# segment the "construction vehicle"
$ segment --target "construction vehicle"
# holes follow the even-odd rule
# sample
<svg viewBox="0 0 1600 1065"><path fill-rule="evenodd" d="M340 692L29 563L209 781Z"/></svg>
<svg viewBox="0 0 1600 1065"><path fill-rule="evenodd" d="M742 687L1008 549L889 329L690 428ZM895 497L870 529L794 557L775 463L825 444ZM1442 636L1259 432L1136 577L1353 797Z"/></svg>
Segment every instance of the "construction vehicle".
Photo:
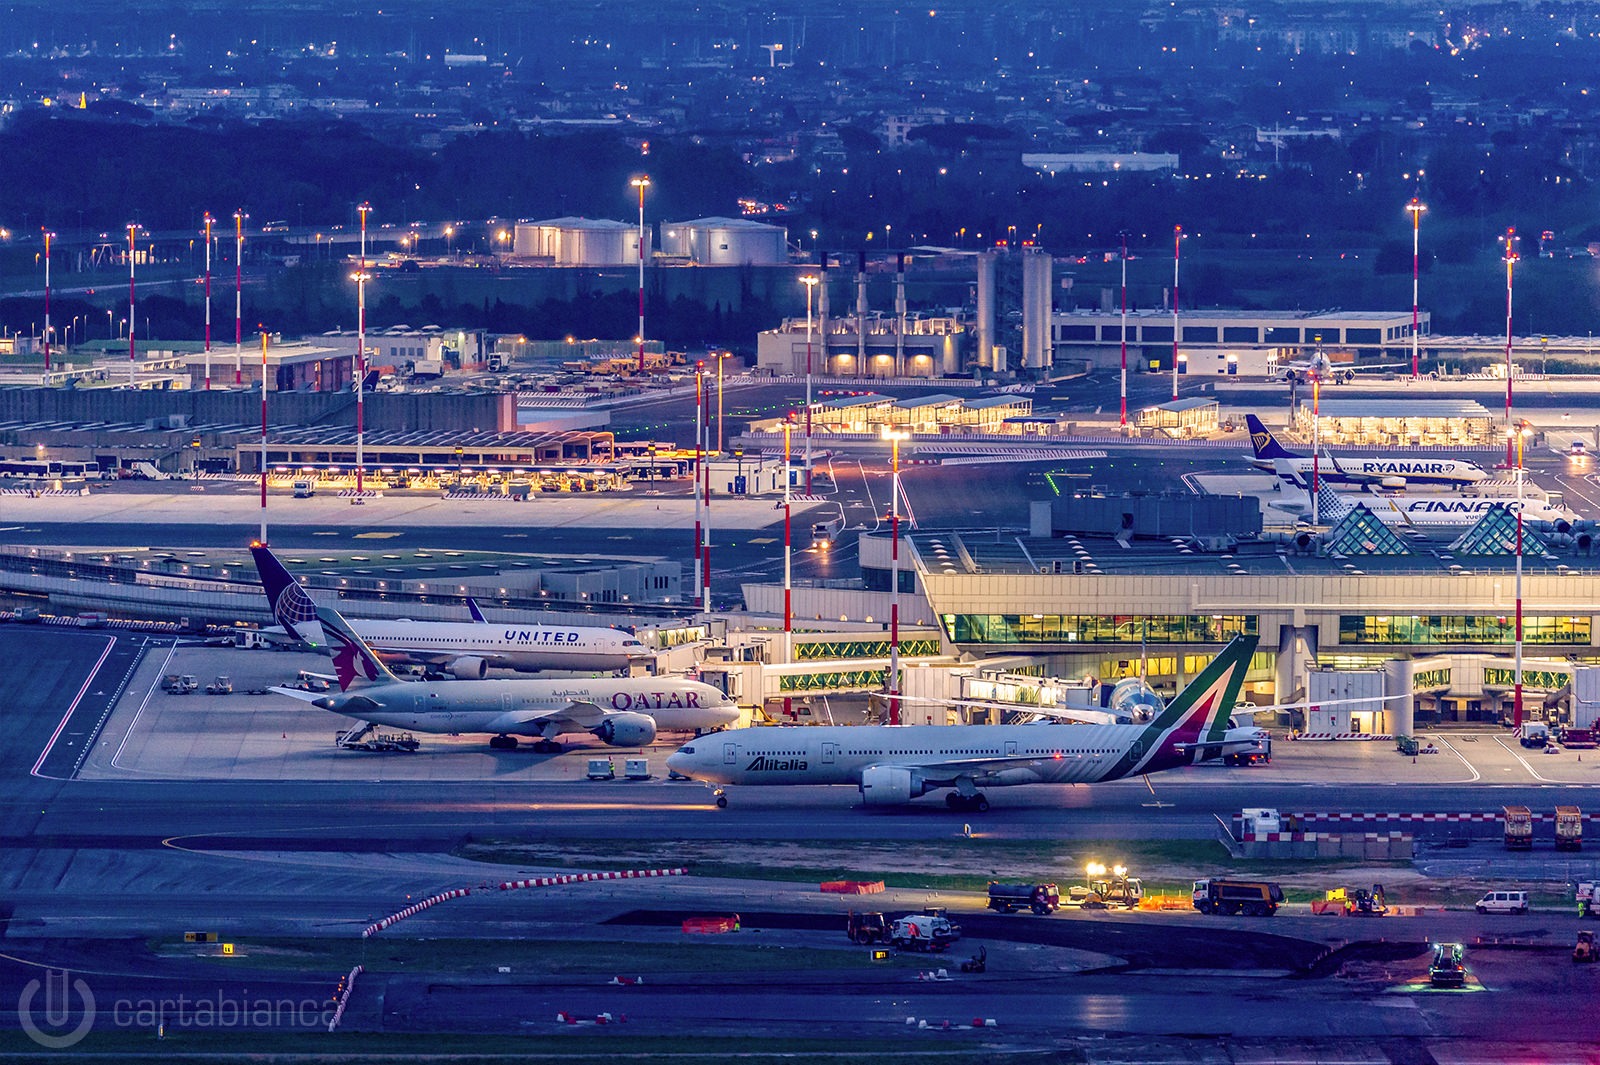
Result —
<svg viewBox="0 0 1600 1065"><path fill-rule="evenodd" d="M1046 915L1054 912L1062 906L1057 884L1011 883L989 882L988 887L988 909L1010 914L1016 910L1026 908L1038 915Z"/></svg>
<svg viewBox="0 0 1600 1065"><path fill-rule="evenodd" d="M1347 891L1345 899L1345 914L1357 916L1383 916L1387 911L1385 892L1382 884L1374 884L1371 889L1357 888Z"/></svg>
<svg viewBox="0 0 1600 1065"><path fill-rule="evenodd" d="M851 943L866 944L889 942L890 937L890 925L882 912L862 912L850 911L847 917L847 936Z"/></svg>
<svg viewBox="0 0 1600 1065"><path fill-rule="evenodd" d="M1532 814L1528 807L1507 805L1503 809L1504 833L1505 848L1509 850L1532 849L1533 825Z"/></svg>
<svg viewBox="0 0 1600 1065"><path fill-rule="evenodd" d="M1580 850L1582 846L1582 814L1579 807L1572 805L1560 805L1555 808L1555 850Z"/></svg>
<svg viewBox="0 0 1600 1065"><path fill-rule="evenodd" d="M1576 886L1576 901L1579 916L1585 918L1600 916L1600 881L1590 881L1586 882L1578 882Z"/></svg>
<svg viewBox="0 0 1600 1065"><path fill-rule="evenodd" d="M1066 905L1095 909L1123 908L1135 910L1143 899L1142 882L1137 878L1128 878L1126 866L1118 865L1109 867L1097 862L1091 862L1086 866L1087 882L1083 888L1072 887Z"/></svg>
<svg viewBox="0 0 1600 1065"><path fill-rule="evenodd" d="M960 971L964 973L986 973L986 947L980 946L978 952L960 964Z"/></svg>
<svg viewBox="0 0 1600 1065"><path fill-rule="evenodd" d="M1440 943L1435 945L1429 971L1430 984L1435 987L1461 987L1465 986L1464 949L1460 943Z"/></svg>
<svg viewBox="0 0 1600 1065"><path fill-rule="evenodd" d="M1576 963L1593 962L1597 960L1595 933L1591 930L1582 930L1577 933L1577 940L1572 953L1572 960Z"/></svg>
<svg viewBox="0 0 1600 1065"><path fill-rule="evenodd" d="M225 695L233 693L234 688L230 677L226 675L219 675L204 689L208 695Z"/></svg>
<svg viewBox="0 0 1600 1065"><path fill-rule="evenodd" d="M1227 915L1271 916L1285 900L1281 887L1275 882L1216 879L1195 880L1192 895L1192 906L1201 913Z"/></svg>
<svg viewBox="0 0 1600 1065"><path fill-rule="evenodd" d="M890 929L890 942L899 949L932 952L941 951L960 938L960 927L951 923L946 916L935 914L907 915L895 921Z"/></svg>
<svg viewBox="0 0 1600 1065"><path fill-rule="evenodd" d="M415 753L420 747L420 742L410 733L380 733L365 735L366 730L359 728L336 734L336 745L345 750L379 753L390 752Z"/></svg>
<svg viewBox="0 0 1600 1065"><path fill-rule="evenodd" d="M164 679L162 685L164 691L171 694L189 694L195 692L199 687L197 679L191 675L169 674Z"/></svg>

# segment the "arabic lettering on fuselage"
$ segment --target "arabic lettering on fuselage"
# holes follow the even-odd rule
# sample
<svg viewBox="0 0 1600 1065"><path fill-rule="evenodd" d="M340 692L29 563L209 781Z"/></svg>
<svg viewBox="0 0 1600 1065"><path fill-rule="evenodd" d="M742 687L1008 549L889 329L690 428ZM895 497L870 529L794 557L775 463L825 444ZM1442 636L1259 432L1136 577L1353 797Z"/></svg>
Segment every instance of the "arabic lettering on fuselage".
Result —
<svg viewBox="0 0 1600 1065"><path fill-rule="evenodd" d="M678 708L683 709L700 709L702 692L697 690L645 691L614 690L608 696L603 692L597 693L587 687L558 690L552 693L555 698L587 702L608 701L612 708L618 710L648 710Z"/></svg>

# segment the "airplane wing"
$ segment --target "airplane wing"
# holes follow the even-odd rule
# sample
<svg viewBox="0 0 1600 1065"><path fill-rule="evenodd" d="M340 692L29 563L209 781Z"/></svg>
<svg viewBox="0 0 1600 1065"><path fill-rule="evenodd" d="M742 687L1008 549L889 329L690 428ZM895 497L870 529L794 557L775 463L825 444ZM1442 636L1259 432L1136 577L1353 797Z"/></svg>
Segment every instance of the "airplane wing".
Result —
<svg viewBox="0 0 1600 1065"><path fill-rule="evenodd" d="M1063 752L1055 755L1000 756L926 761L899 760L877 763L867 768L895 768L915 770L930 787L952 787L963 778L971 779L976 783L983 783L986 775L1006 770L1026 769L1077 757Z"/></svg>
<svg viewBox="0 0 1600 1065"><path fill-rule="evenodd" d="M1008 705L1006 709L1029 713L1042 717L1084 724L1130 724L1130 718L1107 711L1067 707L1050 707L1019 705L1012 706Z"/></svg>
<svg viewBox="0 0 1600 1065"><path fill-rule="evenodd" d="M328 693L316 693L300 689L284 686L272 686L267 689L268 691L293 698L308 703L315 703L319 700L324 700L328 699Z"/></svg>
<svg viewBox="0 0 1600 1065"><path fill-rule="evenodd" d="M609 718L617 716L618 712L587 701L572 701L565 707L549 710L535 710L508 713L495 721L497 726L507 728L533 724L558 727L565 731L590 731L598 727Z"/></svg>

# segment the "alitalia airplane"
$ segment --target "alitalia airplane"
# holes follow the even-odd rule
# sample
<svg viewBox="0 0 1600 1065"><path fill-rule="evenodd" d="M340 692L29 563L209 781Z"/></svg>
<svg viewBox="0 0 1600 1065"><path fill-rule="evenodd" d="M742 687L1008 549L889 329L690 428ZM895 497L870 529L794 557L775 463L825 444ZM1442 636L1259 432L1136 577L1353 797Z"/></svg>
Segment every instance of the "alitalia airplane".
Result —
<svg viewBox="0 0 1600 1065"><path fill-rule="evenodd" d="M490 666L524 672L551 670L612 672L627 669L632 660L646 657L649 651L633 634L621 629L544 624L489 624L473 602L469 601L474 623L403 620L357 620L351 625L363 640L388 661L416 663L461 679L482 679ZM319 650L330 645L317 617L316 604L266 545L257 544L250 548L274 616L289 635Z"/></svg>
<svg viewBox="0 0 1600 1065"><path fill-rule="evenodd" d="M1134 724L1072 724L1049 722L1008 725L754 727L725 731L689 742L669 757L666 764L674 773L717 785L716 805L727 806L726 786L795 785L850 785L858 788L866 805L900 805L943 787L954 789L945 799L951 809L985 811L990 807L980 788L1043 784L1094 783L1167 770L1234 752L1260 748L1266 737L1260 728L1231 728L1229 721L1257 643L1255 635L1235 637L1191 684L1149 722Z"/></svg>
<svg viewBox="0 0 1600 1065"><path fill-rule="evenodd" d="M1470 461L1425 455L1371 455L1336 457L1325 453L1318 465L1317 480L1335 485L1402 488L1408 485L1433 485L1456 486L1480 482L1488 477L1487 472ZM1265 471L1277 472L1277 467L1284 464L1309 481L1313 472L1313 456L1293 452L1285 448L1254 414L1246 414L1246 422L1253 448L1253 465Z"/></svg>
<svg viewBox="0 0 1600 1065"><path fill-rule="evenodd" d="M614 677L563 679L491 679L470 683L405 681L394 675L335 610L317 606L316 616L331 645L340 692L320 695L293 688L275 687L270 690L359 721L364 726L342 737L341 744L351 745L376 725L434 734L487 733L494 749L516 748L518 735L537 739L536 750L560 750L553 740L560 735L587 731L612 746L637 747L651 743L659 731L697 731L721 728L738 720L738 705L711 685L679 677Z"/></svg>

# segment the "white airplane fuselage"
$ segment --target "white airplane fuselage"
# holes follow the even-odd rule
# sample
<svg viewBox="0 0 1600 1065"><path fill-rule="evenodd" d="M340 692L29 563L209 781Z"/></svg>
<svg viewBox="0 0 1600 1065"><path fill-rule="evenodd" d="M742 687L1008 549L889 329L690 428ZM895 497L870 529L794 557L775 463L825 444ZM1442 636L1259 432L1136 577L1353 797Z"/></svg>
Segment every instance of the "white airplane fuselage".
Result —
<svg viewBox="0 0 1600 1065"><path fill-rule="evenodd" d="M731 730L691 741L668 758L669 768L698 780L727 785L860 785L863 771L877 765L906 765L943 760L1016 758L1017 763L984 772L1001 774L1005 783L1092 783L1184 765L1191 757L1169 745L1147 746L1156 738L1150 725L1038 724L1017 725L760 727Z"/></svg>
<svg viewBox="0 0 1600 1065"><path fill-rule="evenodd" d="M614 671L628 668L630 661L647 656L648 650L630 633L608 628L547 625L520 626L511 624L368 620L350 620L349 625L371 648L388 660L433 664L477 656L499 667L530 672L543 670Z"/></svg>
<svg viewBox="0 0 1600 1065"><path fill-rule="evenodd" d="M610 711L641 713L654 719L658 730L683 732L721 728L736 722L739 712L736 704L716 688L701 682L674 678L641 677L564 680L487 679L478 681L394 682L365 685L319 700L317 704L338 714L379 725L427 733L483 733L541 736L548 730L521 722L530 712L556 711L576 704L591 703Z"/></svg>
<svg viewBox="0 0 1600 1065"><path fill-rule="evenodd" d="M1487 472L1473 463L1465 460L1425 457L1380 456L1360 457L1338 457L1325 455L1317 466L1317 480L1331 484L1370 485L1399 482L1409 485L1429 485L1452 486L1476 483L1487 478ZM1273 460L1256 458L1251 462L1259 469L1275 473L1275 462L1288 464L1289 468L1309 481L1313 474L1313 459L1307 455L1287 459Z"/></svg>

